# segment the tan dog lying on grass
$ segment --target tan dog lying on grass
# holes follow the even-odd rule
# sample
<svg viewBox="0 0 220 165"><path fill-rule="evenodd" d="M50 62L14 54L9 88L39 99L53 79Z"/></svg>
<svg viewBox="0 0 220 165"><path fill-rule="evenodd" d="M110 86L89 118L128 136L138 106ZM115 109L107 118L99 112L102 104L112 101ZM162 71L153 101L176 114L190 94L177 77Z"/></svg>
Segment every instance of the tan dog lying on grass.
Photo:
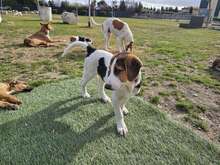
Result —
<svg viewBox="0 0 220 165"><path fill-rule="evenodd" d="M22 81L12 81L8 83L0 83L0 108L9 109L18 109L19 105L23 103L21 101L17 99L18 98L12 95L13 94L21 92L29 92L33 89L27 85L28 84Z"/></svg>
<svg viewBox="0 0 220 165"><path fill-rule="evenodd" d="M25 46L34 47L42 46L45 47L52 46L56 46L52 43L57 42L61 42L64 40L54 40L50 39L49 33L52 29L52 26L48 23L44 24L40 23L41 24L41 28L40 31L39 31L32 35L24 39L24 44Z"/></svg>

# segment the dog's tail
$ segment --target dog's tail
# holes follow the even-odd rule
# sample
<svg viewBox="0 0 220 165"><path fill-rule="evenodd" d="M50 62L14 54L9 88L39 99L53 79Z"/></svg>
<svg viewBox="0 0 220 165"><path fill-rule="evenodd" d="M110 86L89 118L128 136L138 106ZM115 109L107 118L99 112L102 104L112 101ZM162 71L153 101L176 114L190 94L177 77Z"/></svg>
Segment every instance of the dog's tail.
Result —
<svg viewBox="0 0 220 165"><path fill-rule="evenodd" d="M28 46L33 47L34 46L31 39L29 38L25 38L24 41L24 46Z"/></svg>
<svg viewBox="0 0 220 165"><path fill-rule="evenodd" d="M96 25L94 26L101 26L102 24L97 23L92 16L90 19L90 24L91 22L92 26Z"/></svg>
<svg viewBox="0 0 220 165"><path fill-rule="evenodd" d="M62 53L61 57L64 57L70 50L72 48L76 46L80 46L84 48L87 48L89 45L89 43L80 41L75 41L71 43L64 49L63 55Z"/></svg>

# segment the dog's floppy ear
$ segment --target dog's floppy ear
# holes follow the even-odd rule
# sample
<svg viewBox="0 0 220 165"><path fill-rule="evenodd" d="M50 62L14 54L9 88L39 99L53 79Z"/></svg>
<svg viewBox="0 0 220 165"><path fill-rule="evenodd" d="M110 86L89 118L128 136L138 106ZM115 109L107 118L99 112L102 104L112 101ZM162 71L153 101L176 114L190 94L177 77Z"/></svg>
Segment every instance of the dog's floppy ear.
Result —
<svg viewBox="0 0 220 165"><path fill-rule="evenodd" d="M130 48L130 52L132 52L133 48L133 42L130 42L126 47L126 53Z"/></svg>
<svg viewBox="0 0 220 165"><path fill-rule="evenodd" d="M117 60L115 64L115 68L121 71L126 71L126 59L128 55L126 52L122 52L124 53L119 53L119 54L115 56L117 56Z"/></svg>
<svg viewBox="0 0 220 165"><path fill-rule="evenodd" d="M128 57L127 64L127 70L128 80L130 81L134 81L138 75L140 70L140 69L143 65L139 58L135 56L131 55L133 56Z"/></svg>

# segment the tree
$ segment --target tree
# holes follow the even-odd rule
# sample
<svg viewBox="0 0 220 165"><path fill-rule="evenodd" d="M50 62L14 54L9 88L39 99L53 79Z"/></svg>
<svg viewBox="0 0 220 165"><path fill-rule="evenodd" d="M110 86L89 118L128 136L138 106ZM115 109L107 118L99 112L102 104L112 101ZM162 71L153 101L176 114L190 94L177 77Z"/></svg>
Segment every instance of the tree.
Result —
<svg viewBox="0 0 220 165"><path fill-rule="evenodd" d="M70 5L68 1L62 1L61 4L61 8L65 10L66 9L68 9Z"/></svg>
<svg viewBox="0 0 220 165"><path fill-rule="evenodd" d="M189 9L189 13L192 14L193 13L193 9L192 5Z"/></svg>
<svg viewBox="0 0 220 165"><path fill-rule="evenodd" d="M143 9L143 4L141 2L137 3L136 1L135 6L135 12L137 13L141 13Z"/></svg>
<svg viewBox="0 0 220 165"><path fill-rule="evenodd" d="M137 1L134 5L135 11L137 14L138 12L138 3Z"/></svg>
<svg viewBox="0 0 220 165"><path fill-rule="evenodd" d="M93 0L91 4L91 9L93 12L93 16L97 15L95 14L96 6L96 0Z"/></svg>
<svg viewBox="0 0 220 165"><path fill-rule="evenodd" d="M211 11L212 13L212 8L211 3L212 5L212 0L207 0L208 2L208 14L206 24L206 26L207 28L209 24L212 20Z"/></svg>
<svg viewBox="0 0 220 165"><path fill-rule="evenodd" d="M138 11L141 12L142 12L143 8L143 4L140 2L139 1L138 7Z"/></svg>
<svg viewBox="0 0 220 165"><path fill-rule="evenodd" d="M53 8L56 6L54 1L53 0L49 0L48 3L49 6Z"/></svg>
<svg viewBox="0 0 220 165"><path fill-rule="evenodd" d="M127 7L125 1L123 0L121 1L120 2L119 9L122 11L126 11Z"/></svg>
<svg viewBox="0 0 220 165"><path fill-rule="evenodd" d="M169 7L168 11L171 12L173 11L173 8L171 7Z"/></svg>
<svg viewBox="0 0 220 165"><path fill-rule="evenodd" d="M178 12L178 7L175 7L174 12Z"/></svg>
<svg viewBox="0 0 220 165"><path fill-rule="evenodd" d="M36 9L37 5L37 0L3 0L4 7L5 6L9 6L13 8L11 9L22 10L23 7L26 6L24 7L29 7L31 9Z"/></svg>

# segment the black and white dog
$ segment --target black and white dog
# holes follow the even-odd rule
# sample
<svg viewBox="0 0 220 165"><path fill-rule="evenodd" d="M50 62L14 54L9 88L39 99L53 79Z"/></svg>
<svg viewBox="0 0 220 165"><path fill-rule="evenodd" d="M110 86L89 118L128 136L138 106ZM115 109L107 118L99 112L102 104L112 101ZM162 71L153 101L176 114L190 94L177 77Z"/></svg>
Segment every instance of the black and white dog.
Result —
<svg viewBox="0 0 220 165"><path fill-rule="evenodd" d="M88 43L90 46L92 44L92 40L90 38L79 36L71 36L70 39L70 43L69 41L68 45L64 50L63 55L62 53L61 57L64 57L70 50L73 46L75 44L72 44L76 41L79 41Z"/></svg>
<svg viewBox="0 0 220 165"><path fill-rule="evenodd" d="M106 94L104 90L106 88L112 90L112 102L116 118L117 130L120 135L125 135L128 131L126 125L124 121L124 114L129 113L125 105L131 95L135 95L139 93L141 84L141 71L142 63L139 58L131 54L125 52L114 55L106 51L102 50L98 50L94 48L90 45L88 43L79 41L72 42L72 47L81 46L87 49L87 52L84 64L84 69L83 76L81 82L81 92L82 96L86 98L90 97L86 87L87 83L98 74L99 80L98 90L99 96L104 102L111 102L111 100Z"/></svg>

